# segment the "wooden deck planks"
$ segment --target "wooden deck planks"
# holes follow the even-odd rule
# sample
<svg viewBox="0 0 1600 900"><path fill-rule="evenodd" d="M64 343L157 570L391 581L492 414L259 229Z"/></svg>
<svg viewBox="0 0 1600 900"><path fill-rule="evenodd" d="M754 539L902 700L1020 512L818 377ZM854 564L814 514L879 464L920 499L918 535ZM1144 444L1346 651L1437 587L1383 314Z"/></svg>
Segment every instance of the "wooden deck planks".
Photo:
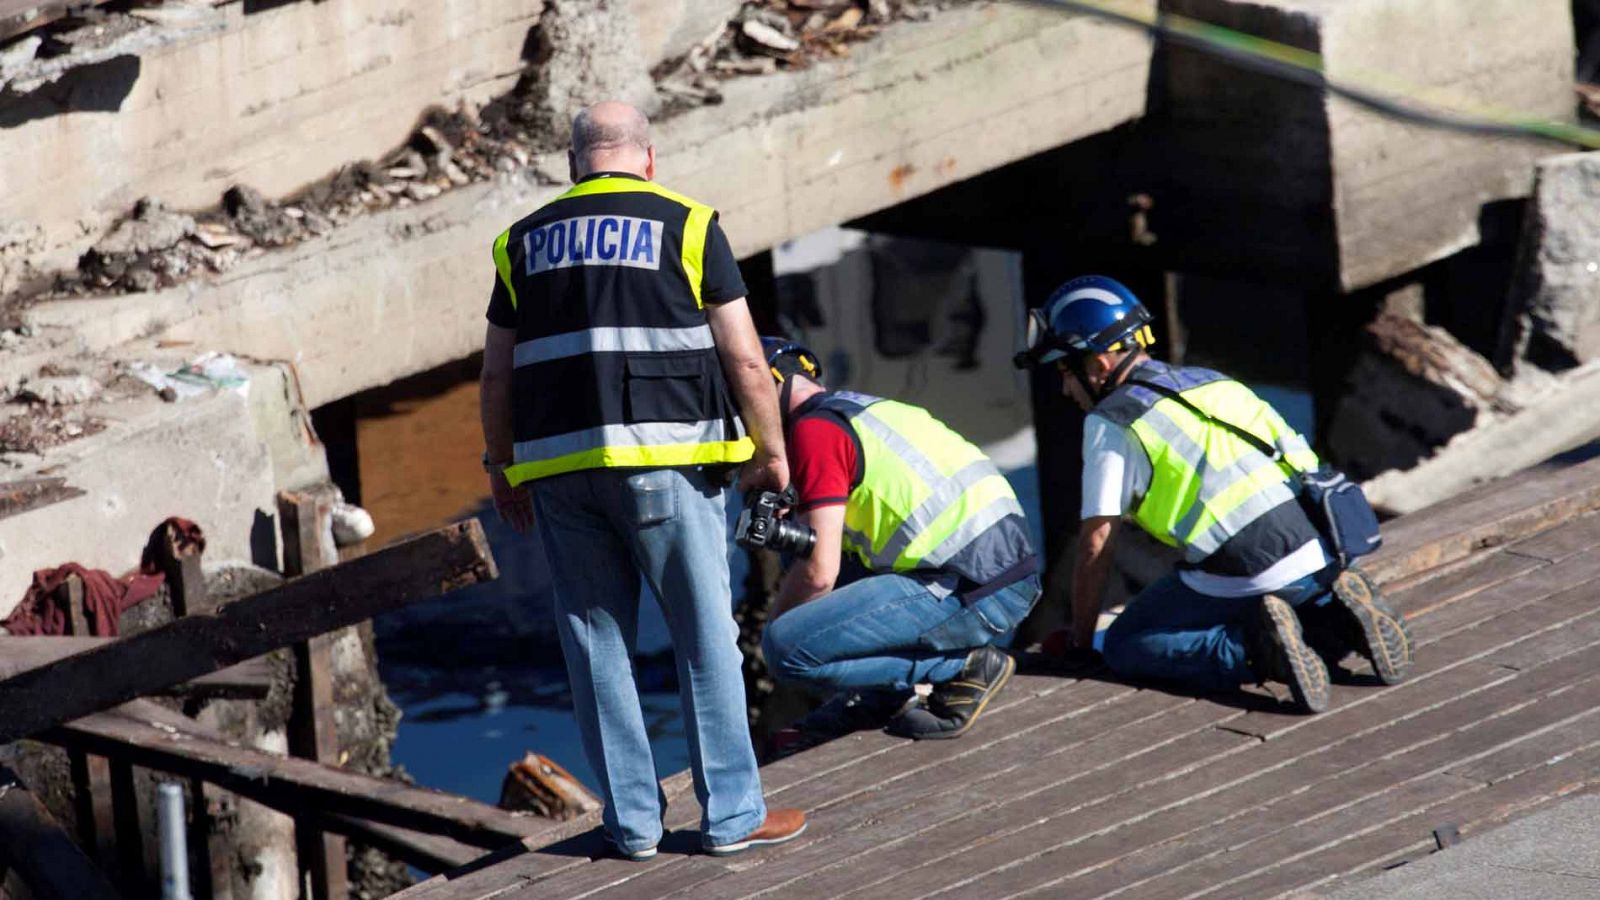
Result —
<svg viewBox="0 0 1600 900"><path fill-rule="evenodd" d="M1107 682L1020 676L972 735L955 744L907 743L876 733L855 734L765 768L770 805L798 805L811 813L811 831L791 844L725 860L696 854L699 809L688 795L668 812L674 833L647 865L536 852L406 897L660 897L706 900L759 896L899 897L1120 896L1267 897L1368 872L1385 862L1425 853L1439 824L1481 829L1562 794L1595 786L1600 749L1600 515L1594 514L1600 465L1559 476L1545 471L1473 496L1394 530L1387 556L1374 567L1413 626L1418 658L1414 679L1394 689L1339 683L1331 711L1316 717L1290 716L1258 697L1197 699Z"/></svg>
<svg viewBox="0 0 1600 900"><path fill-rule="evenodd" d="M1099 857L1076 845L1005 874L1001 880L1013 888L1055 885L1074 896L1097 897L1135 886L1137 896L1166 897L1164 885L1179 884L1186 892L1220 880L1213 869L1221 865L1238 874L1249 857L1238 850L1248 845L1265 854L1277 853L1281 837L1325 816L1339 816L1349 805L1379 796L1506 748L1538 746L1545 731L1569 725L1586 740L1600 738L1600 718L1588 700L1568 689L1576 683L1588 691L1600 687L1600 672L1591 678L1574 677L1596 669L1600 645L1536 677L1513 679L1413 718L1299 758L1270 772L1105 836ZM1417 807L1414 800L1394 801L1403 812ZM1463 777L1456 780L1467 787L1473 783Z"/></svg>

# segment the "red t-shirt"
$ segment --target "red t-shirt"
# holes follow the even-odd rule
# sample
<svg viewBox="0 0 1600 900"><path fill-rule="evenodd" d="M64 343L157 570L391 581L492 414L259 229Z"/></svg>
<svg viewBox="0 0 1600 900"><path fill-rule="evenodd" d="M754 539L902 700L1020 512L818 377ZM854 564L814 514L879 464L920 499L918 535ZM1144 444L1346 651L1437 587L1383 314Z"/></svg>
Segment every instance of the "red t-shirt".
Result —
<svg viewBox="0 0 1600 900"><path fill-rule="evenodd" d="M802 512L822 507L845 504L856 479L859 461L859 450L853 435L847 432L845 425L828 415L809 415L801 418L793 424L788 437L792 479L800 498L798 510Z"/></svg>

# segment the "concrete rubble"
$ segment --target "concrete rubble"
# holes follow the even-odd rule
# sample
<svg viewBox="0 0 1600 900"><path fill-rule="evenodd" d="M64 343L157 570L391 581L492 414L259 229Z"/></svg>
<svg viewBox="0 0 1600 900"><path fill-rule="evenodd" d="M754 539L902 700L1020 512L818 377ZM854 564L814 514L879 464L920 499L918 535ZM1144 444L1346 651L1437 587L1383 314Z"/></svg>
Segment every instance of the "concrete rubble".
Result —
<svg viewBox="0 0 1600 900"><path fill-rule="evenodd" d="M1529 205L1517 280L1512 287L1511 308L1519 311L1514 359L1550 371L1559 371L1600 359L1600 154L1586 153L1557 156L1539 162L1535 191Z"/></svg>

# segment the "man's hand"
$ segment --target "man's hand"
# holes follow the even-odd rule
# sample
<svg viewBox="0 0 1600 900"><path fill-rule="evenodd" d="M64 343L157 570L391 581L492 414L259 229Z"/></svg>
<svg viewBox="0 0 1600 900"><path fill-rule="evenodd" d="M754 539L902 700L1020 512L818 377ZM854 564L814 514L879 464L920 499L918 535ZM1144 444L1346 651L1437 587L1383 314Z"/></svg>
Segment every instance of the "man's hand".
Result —
<svg viewBox="0 0 1600 900"><path fill-rule="evenodd" d="M534 514L531 496L526 488L509 484L503 472L491 472L488 476L490 488L496 509L502 520L520 534L526 533L534 524Z"/></svg>
<svg viewBox="0 0 1600 900"><path fill-rule="evenodd" d="M776 455L758 448L753 457L742 466L737 489L746 493L759 488L779 493L788 487L790 475L786 456Z"/></svg>

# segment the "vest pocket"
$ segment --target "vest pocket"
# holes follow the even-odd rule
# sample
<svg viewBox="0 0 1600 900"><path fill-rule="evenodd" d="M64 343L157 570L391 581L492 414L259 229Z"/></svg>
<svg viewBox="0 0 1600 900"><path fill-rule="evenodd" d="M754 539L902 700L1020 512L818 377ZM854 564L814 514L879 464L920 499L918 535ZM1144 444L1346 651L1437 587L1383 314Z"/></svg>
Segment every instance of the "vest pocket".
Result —
<svg viewBox="0 0 1600 900"><path fill-rule="evenodd" d="M624 419L626 424L646 422L699 422L717 416L708 396L709 380L706 371L706 355L701 351L680 354L653 354L646 356L631 356L626 359L624 382Z"/></svg>

